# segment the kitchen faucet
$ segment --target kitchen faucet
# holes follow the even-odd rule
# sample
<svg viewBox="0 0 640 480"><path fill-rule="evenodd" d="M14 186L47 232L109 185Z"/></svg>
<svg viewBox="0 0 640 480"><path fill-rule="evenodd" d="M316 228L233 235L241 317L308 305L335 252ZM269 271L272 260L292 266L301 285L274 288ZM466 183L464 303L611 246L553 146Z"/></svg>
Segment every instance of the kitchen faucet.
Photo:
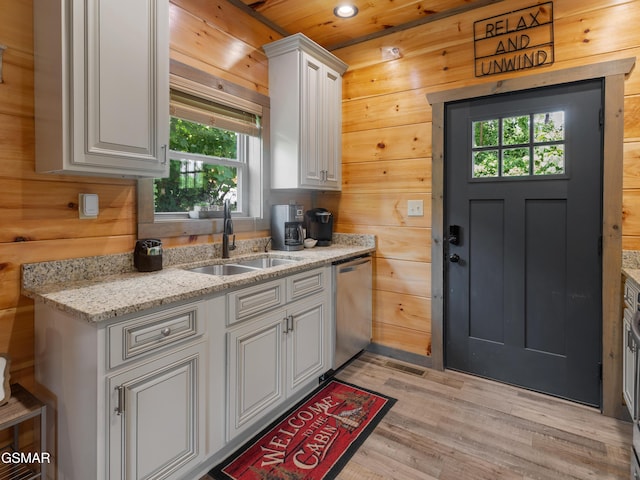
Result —
<svg viewBox="0 0 640 480"><path fill-rule="evenodd" d="M230 203L228 199L224 203L224 218L223 223L222 246L222 258L229 258L229 251L236 249L235 240L235 236L231 216ZM229 235L233 235L233 242L231 246L229 244Z"/></svg>

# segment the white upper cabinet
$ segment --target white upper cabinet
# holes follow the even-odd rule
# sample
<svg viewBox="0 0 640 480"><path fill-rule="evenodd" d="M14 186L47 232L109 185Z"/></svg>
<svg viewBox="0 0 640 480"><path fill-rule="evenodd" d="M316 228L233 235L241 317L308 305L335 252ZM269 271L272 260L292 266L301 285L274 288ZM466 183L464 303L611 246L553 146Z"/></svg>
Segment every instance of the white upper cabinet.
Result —
<svg viewBox="0 0 640 480"><path fill-rule="evenodd" d="M346 64L303 35L296 34L264 46L265 51L269 59L269 92L271 100L271 144L272 188L279 189L299 188L325 190L341 190L341 140L342 118L341 112L342 90L342 74L348 69Z"/></svg>
<svg viewBox="0 0 640 480"><path fill-rule="evenodd" d="M168 174L169 96L169 45L168 0L42 0L34 10L36 160L36 171L90 175L139 177L162 177Z"/></svg>

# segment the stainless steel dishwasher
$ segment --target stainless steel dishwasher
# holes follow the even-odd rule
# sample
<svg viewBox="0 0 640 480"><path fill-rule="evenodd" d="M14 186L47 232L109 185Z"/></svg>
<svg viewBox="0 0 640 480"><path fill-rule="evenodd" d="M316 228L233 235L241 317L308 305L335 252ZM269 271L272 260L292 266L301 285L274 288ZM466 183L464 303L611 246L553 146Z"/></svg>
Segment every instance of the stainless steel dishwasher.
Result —
<svg viewBox="0 0 640 480"><path fill-rule="evenodd" d="M372 262L370 256L365 256L334 263L333 267L335 295L335 350L332 369L336 370L370 344L372 332Z"/></svg>

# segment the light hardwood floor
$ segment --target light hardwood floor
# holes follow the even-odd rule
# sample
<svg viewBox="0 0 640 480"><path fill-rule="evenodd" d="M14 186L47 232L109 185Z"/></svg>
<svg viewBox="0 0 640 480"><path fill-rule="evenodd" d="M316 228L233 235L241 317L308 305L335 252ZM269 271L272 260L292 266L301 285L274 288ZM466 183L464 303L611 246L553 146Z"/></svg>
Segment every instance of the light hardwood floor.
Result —
<svg viewBox="0 0 640 480"><path fill-rule="evenodd" d="M454 480L582 480L629 479L629 459L632 424L605 417L592 408L453 371L440 372L422 368L370 353L365 353L338 374L338 378L397 398L397 402L340 473L337 480L389 479Z"/></svg>

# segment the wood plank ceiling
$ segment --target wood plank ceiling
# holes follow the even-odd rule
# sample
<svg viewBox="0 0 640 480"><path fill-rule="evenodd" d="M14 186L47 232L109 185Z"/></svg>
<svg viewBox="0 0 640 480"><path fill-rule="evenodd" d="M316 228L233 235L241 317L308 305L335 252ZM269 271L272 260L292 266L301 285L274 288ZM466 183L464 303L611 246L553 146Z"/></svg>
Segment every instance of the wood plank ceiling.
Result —
<svg viewBox="0 0 640 480"><path fill-rule="evenodd" d="M497 2L503 0L302 0L228 0L233 4L280 32L284 36L300 32L329 50L334 50L384 35L396 30L401 30ZM335 7L344 4L353 4L360 10L355 17L346 19L337 18L333 12Z"/></svg>

